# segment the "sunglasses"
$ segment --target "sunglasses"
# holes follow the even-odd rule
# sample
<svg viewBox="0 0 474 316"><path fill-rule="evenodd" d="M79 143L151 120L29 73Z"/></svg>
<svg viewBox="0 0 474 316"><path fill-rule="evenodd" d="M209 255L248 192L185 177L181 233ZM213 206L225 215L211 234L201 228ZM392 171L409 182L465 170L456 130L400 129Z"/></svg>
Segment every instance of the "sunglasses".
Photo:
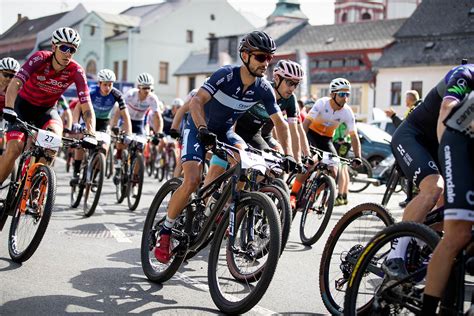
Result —
<svg viewBox="0 0 474 316"><path fill-rule="evenodd" d="M289 79L285 79L285 81L288 87L296 87L294 88L298 87L298 86L300 83L300 81L294 81Z"/></svg>
<svg viewBox="0 0 474 316"><path fill-rule="evenodd" d="M151 90L151 87L140 87L140 89L145 90Z"/></svg>
<svg viewBox="0 0 474 316"><path fill-rule="evenodd" d="M262 63L266 61L269 62L272 60L273 56L274 55L266 54L251 54L258 62Z"/></svg>
<svg viewBox="0 0 474 316"><path fill-rule="evenodd" d="M338 92L336 93L338 97L342 98L346 97L350 97L350 92Z"/></svg>
<svg viewBox="0 0 474 316"><path fill-rule="evenodd" d="M66 45L60 45L58 46L60 51L64 53L66 53L75 54L77 50L75 47L71 47Z"/></svg>
<svg viewBox="0 0 474 316"><path fill-rule="evenodd" d="M2 75L6 78L10 79L14 77L16 75L11 73L6 72L2 72Z"/></svg>

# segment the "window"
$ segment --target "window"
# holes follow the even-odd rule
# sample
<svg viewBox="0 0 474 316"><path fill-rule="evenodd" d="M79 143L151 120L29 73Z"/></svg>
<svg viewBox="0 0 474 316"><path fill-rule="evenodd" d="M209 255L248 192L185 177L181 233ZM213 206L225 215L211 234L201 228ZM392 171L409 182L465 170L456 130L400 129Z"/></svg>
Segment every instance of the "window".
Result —
<svg viewBox="0 0 474 316"><path fill-rule="evenodd" d="M345 66L348 67L356 67L360 66L360 62L359 59L351 58L353 59L346 59L345 62Z"/></svg>
<svg viewBox="0 0 474 316"><path fill-rule="evenodd" d="M122 63L122 81L127 81L127 66L128 68L127 63L128 65L127 60L123 60Z"/></svg>
<svg viewBox="0 0 474 316"><path fill-rule="evenodd" d="M186 42L189 43L193 43L193 31L191 30L187 30L186 33Z"/></svg>
<svg viewBox="0 0 474 316"><path fill-rule="evenodd" d="M415 81L411 82L411 90L415 90L419 93L420 99L422 96L423 88L423 82L421 81Z"/></svg>
<svg viewBox="0 0 474 316"><path fill-rule="evenodd" d="M193 77L189 77L188 80L188 91L190 91L194 89L195 87L196 79L193 75Z"/></svg>
<svg viewBox="0 0 474 316"><path fill-rule="evenodd" d="M317 98L326 97L324 96L329 96L329 89L327 88L322 88L318 90L320 91L319 92Z"/></svg>
<svg viewBox="0 0 474 316"><path fill-rule="evenodd" d="M96 30L96 26L95 25L91 25L90 28L90 36L93 36L94 35Z"/></svg>
<svg viewBox="0 0 474 316"><path fill-rule="evenodd" d="M210 63L215 62L217 62L218 58L218 42L217 38L210 38L209 41L209 46L210 44L209 51L209 61Z"/></svg>
<svg viewBox="0 0 474 316"><path fill-rule="evenodd" d="M113 70L117 78L119 78L119 63L118 61L114 61L113 64Z"/></svg>
<svg viewBox="0 0 474 316"><path fill-rule="evenodd" d="M347 13L343 13L341 19L342 23L345 23L347 20Z"/></svg>
<svg viewBox="0 0 474 316"><path fill-rule="evenodd" d="M215 16L216 15L212 14L210 16L211 21L214 21L215 20Z"/></svg>
<svg viewBox="0 0 474 316"><path fill-rule="evenodd" d="M320 60L318 64L319 68L329 68L330 64L330 61L328 60L322 60L321 62Z"/></svg>
<svg viewBox="0 0 474 316"><path fill-rule="evenodd" d="M402 83L400 82L392 82L391 85L391 105L401 105L401 89Z"/></svg>
<svg viewBox="0 0 474 316"><path fill-rule="evenodd" d="M86 67L86 74L89 75L90 75L95 78L95 77L97 73L97 69L96 62L93 60L89 60Z"/></svg>
<svg viewBox="0 0 474 316"><path fill-rule="evenodd" d="M343 67L344 65L344 61L341 59L337 60L332 60L331 63L331 67Z"/></svg>
<svg viewBox="0 0 474 316"><path fill-rule="evenodd" d="M159 83L162 84L168 84L168 73L169 63L167 62L160 62L159 80Z"/></svg>
<svg viewBox="0 0 474 316"><path fill-rule="evenodd" d="M238 43L238 38L236 37L230 37L229 40L228 50L229 54L232 58L236 58L237 57Z"/></svg>
<svg viewBox="0 0 474 316"><path fill-rule="evenodd" d="M362 90L360 87L356 87L352 86L351 89L351 95L348 101L348 103L352 106L360 106L361 104Z"/></svg>
<svg viewBox="0 0 474 316"><path fill-rule="evenodd" d="M371 14L367 12L363 13L361 18L363 19L361 20L371 20Z"/></svg>

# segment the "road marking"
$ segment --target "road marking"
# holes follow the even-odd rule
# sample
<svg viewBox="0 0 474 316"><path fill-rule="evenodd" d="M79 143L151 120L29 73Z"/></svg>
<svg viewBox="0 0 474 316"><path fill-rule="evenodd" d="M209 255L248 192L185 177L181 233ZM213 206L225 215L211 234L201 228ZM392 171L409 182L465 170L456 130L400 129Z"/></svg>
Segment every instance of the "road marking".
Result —
<svg viewBox="0 0 474 316"><path fill-rule="evenodd" d="M101 214L105 214L105 211L103 209L100 205L97 205L96 208L96 213Z"/></svg>
<svg viewBox="0 0 474 316"><path fill-rule="evenodd" d="M118 242L123 243L132 243L132 241L128 238L126 236L116 225L112 224L103 224L111 233L112 235Z"/></svg>
<svg viewBox="0 0 474 316"><path fill-rule="evenodd" d="M178 280L181 281L186 284L191 285L203 291L208 292L209 292L209 286L196 280L192 279L184 274L177 272L176 272L172 279ZM252 311L258 314L263 315L274 315L278 313L276 312L275 312L258 305L255 305L252 309Z"/></svg>

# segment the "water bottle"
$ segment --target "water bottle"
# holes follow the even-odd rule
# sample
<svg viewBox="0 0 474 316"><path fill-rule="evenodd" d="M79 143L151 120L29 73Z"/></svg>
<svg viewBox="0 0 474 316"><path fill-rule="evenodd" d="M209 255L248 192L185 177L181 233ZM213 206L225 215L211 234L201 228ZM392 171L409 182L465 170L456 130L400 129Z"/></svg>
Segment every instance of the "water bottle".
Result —
<svg viewBox="0 0 474 316"><path fill-rule="evenodd" d="M216 203L220 197L221 193L217 191L215 191L211 196L209 199L205 209L205 211L204 213L206 217L209 217Z"/></svg>

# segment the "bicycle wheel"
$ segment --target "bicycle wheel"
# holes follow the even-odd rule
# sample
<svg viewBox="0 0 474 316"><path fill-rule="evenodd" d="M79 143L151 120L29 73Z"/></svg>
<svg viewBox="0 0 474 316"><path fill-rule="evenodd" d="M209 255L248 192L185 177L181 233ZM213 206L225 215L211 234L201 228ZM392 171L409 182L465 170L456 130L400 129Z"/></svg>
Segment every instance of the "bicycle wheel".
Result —
<svg viewBox="0 0 474 316"><path fill-rule="evenodd" d="M271 180L271 184L273 184L279 187L289 196L290 196L291 191L287 184L283 179L278 178L274 178Z"/></svg>
<svg viewBox="0 0 474 316"><path fill-rule="evenodd" d="M339 315L343 312L344 296L347 282L359 255L366 243L378 232L384 228L393 224L394 220L389 211L380 205L372 203L365 203L357 206L348 211L337 223L331 232L324 248L321 259L319 273L319 279L320 291L323 302L330 313L334 315Z"/></svg>
<svg viewBox="0 0 474 316"><path fill-rule="evenodd" d="M304 207L300 223L300 239L303 245L311 246L320 238L329 222L332 212L335 200L335 195L336 187L334 179L327 175L323 174L315 180L309 190L312 190L311 196Z"/></svg>
<svg viewBox="0 0 474 316"><path fill-rule="evenodd" d="M266 291L273 277L279 259L281 243L281 228L276 208L271 201L265 194L258 192L241 192L240 200L236 208L236 215L240 220L236 221L235 233L236 235L233 243L231 243L228 230L229 224L229 217L225 216L218 226L213 239L209 255L208 272L208 283L211 296L215 304L222 312L232 314L245 313L258 303ZM266 255L257 260L255 256L257 248L262 246L267 247ZM248 225L248 217L253 221L254 230L249 232ZM255 232L255 239L251 241L248 236Z"/></svg>
<svg viewBox="0 0 474 316"><path fill-rule="evenodd" d="M388 227L375 235L363 250L358 259L348 282L344 304L344 315L366 315L370 314L385 315L396 315L419 311L422 299L424 278L430 257L440 238L433 230L422 224L410 222L401 222ZM403 282L392 280L384 281L384 274L381 267L387 255L397 242L399 237L407 237L411 238L406 251L405 262L409 277Z"/></svg>
<svg viewBox="0 0 474 316"><path fill-rule="evenodd" d="M387 206L388 203L392 195L396 190L396 188L399 182L400 176L398 171L395 165L392 168L389 179L386 184L386 189L383 196L382 203L383 206Z"/></svg>
<svg viewBox="0 0 474 316"><path fill-rule="evenodd" d="M122 160L121 158L122 163L121 167L117 170L117 175L116 173L117 181L115 187L117 203L122 203L126 196L127 196L128 180L128 154L124 149L122 152Z"/></svg>
<svg viewBox="0 0 474 316"><path fill-rule="evenodd" d="M87 218L93 215L98 204L101 192L103 186L105 165L105 155L99 152L94 154L88 167L87 173L88 177L85 185L84 194L84 214Z"/></svg>
<svg viewBox="0 0 474 316"><path fill-rule="evenodd" d="M166 172L166 180L168 180L173 177L174 171L176 164L176 155L174 150L170 150L168 153L167 165Z"/></svg>
<svg viewBox="0 0 474 316"><path fill-rule="evenodd" d="M28 190L25 213L20 211L20 200L16 207L11 223L8 241L8 248L11 259L16 262L23 262L29 259L34 253L38 247L43 237L48 225L54 205L56 190L56 177L54 172L51 167L44 165L40 165L33 174L31 181L31 188Z"/></svg>
<svg viewBox="0 0 474 316"><path fill-rule="evenodd" d="M163 151L160 155L159 153L158 162L157 172L156 176L159 181L160 182L164 180L166 175L165 173L166 173L167 164L165 152Z"/></svg>
<svg viewBox="0 0 474 316"><path fill-rule="evenodd" d="M362 159L362 164L358 168L354 168L348 164L349 175L350 179L349 188L349 192L356 193L364 191L365 189L369 187L370 183L365 181L372 178L372 167L370 163L364 158L360 158Z"/></svg>
<svg viewBox="0 0 474 316"><path fill-rule="evenodd" d="M137 155L133 161L129 173L130 173L128 189L127 196L128 208L132 211L136 210L140 201L143 186L144 176L144 170L145 168L143 158L141 155Z"/></svg>
<svg viewBox="0 0 474 316"><path fill-rule="evenodd" d="M81 168L79 174L79 179L78 183L71 186L70 202L72 208L77 208L79 205L81 201L84 192L86 177L87 168L87 164L83 161L81 164Z"/></svg>
<svg viewBox="0 0 474 316"><path fill-rule="evenodd" d="M267 195L272 201L276 207L279 215L281 226L282 233L282 237L281 254L285 247L289 237L291 227L292 217L292 212L290 204L289 195L285 193L285 191L278 186L274 185L267 185L260 188L259 191Z"/></svg>
<svg viewBox="0 0 474 316"><path fill-rule="evenodd" d="M106 162L105 175L108 180L113 174L114 172L114 157L115 153L114 152L114 147L112 142L109 146L109 150L108 150L106 158Z"/></svg>
<svg viewBox="0 0 474 316"><path fill-rule="evenodd" d="M142 268L147 278L154 282L164 282L171 278L177 271L184 259L185 255L185 251L180 251L180 243L182 242L174 232L179 231L184 232L184 226L185 220L184 216L185 212L178 218L173 229L173 233L171 239L173 246L174 253L170 260L167 264L163 264L157 261L154 254L154 250L157 242L158 234L164 221L168 207L169 199L176 190L182 183L182 179L178 178L174 178L164 183L155 196L147 214L143 230L141 245L141 260Z"/></svg>
<svg viewBox="0 0 474 316"><path fill-rule="evenodd" d="M288 177L286 181L286 184L290 191L291 191L293 184L296 178L297 174L296 172L291 172Z"/></svg>

